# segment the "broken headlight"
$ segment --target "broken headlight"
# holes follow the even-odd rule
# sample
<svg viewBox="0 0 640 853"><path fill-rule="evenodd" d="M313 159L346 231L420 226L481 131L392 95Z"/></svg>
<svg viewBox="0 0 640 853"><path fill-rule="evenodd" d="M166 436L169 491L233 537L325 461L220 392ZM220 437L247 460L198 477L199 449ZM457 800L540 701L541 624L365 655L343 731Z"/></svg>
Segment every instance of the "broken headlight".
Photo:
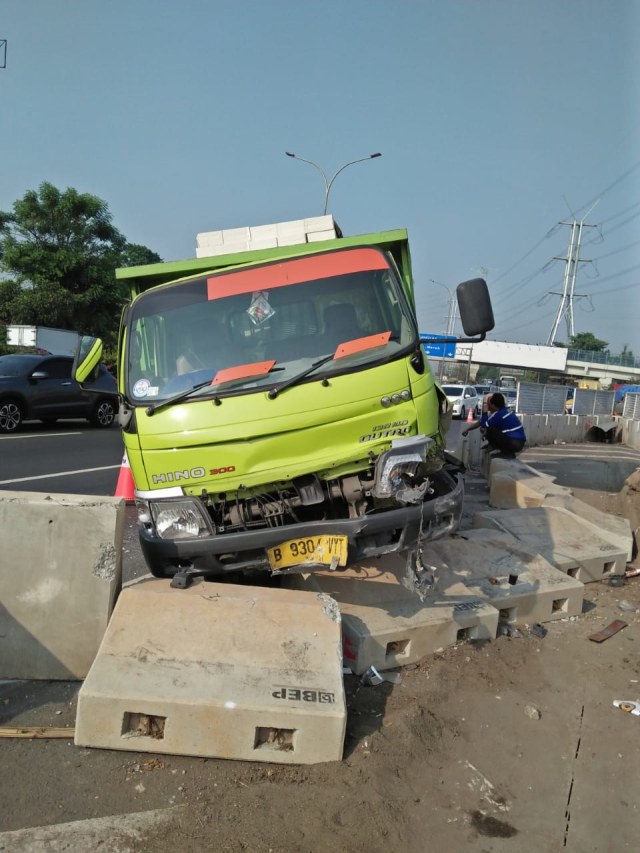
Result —
<svg viewBox="0 0 640 853"><path fill-rule="evenodd" d="M394 498L403 503L414 503L421 500L428 486L428 481L425 475L425 464L428 446L434 441L423 435L393 439L391 449L381 454L376 461L375 474L374 496L381 499Z"/></svg>

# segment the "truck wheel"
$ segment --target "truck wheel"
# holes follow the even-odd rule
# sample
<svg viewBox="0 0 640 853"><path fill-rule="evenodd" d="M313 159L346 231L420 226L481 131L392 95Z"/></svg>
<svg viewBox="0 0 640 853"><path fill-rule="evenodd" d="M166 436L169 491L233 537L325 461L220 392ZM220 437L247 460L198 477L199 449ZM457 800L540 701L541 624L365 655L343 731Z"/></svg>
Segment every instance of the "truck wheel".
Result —
<svg viewBox="0 0 640 853"><path fill-rule="evenodd" d="M114 422L116 411L114 403L108 399L100 399L90 420L93 425L100 428L106 428L111 426Z"/></svg>
<svg viewBox="0 0 640 853"><path fill-rule="evenodd" d="M17 431L20 427L22 423L24 414L21 405L15 400L6 399L0 401L0 432L5 433L11 433Z"/></svg>

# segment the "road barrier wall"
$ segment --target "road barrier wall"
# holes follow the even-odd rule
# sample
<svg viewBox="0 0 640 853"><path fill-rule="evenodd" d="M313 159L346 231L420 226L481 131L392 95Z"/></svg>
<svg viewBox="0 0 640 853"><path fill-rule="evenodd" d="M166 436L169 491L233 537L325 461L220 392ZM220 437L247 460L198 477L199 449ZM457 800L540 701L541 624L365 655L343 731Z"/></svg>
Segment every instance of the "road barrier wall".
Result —
<svg viewBox="0 0 640 853"><path fill-rule="evenodd" d="M620 441L627 446L640 451L640 420L627 418L619 418L620 430Z"/></svg>
<svg viewBox="0 0 640 853"><path fill-rule="evenodd" d="M122 547L124 532L125 502L117 498L0 491L0 528L3 532L0 559L0 678L15 679L72 680L85 678L96 654L122 584Z"/></svg>
<svg viewBox="0 0 640 853"><path fill-rule="evenodd" d="M609 414L584 416L580 415L519 414L527 436L527 447L567 443L581 443L587 441L618 441L640 451L640 421L617 417L613 419ZM472 430L467 437L460 437L458 446L449 449L468 467L478 470L482 468L482 436L479 430Z"/></svg>

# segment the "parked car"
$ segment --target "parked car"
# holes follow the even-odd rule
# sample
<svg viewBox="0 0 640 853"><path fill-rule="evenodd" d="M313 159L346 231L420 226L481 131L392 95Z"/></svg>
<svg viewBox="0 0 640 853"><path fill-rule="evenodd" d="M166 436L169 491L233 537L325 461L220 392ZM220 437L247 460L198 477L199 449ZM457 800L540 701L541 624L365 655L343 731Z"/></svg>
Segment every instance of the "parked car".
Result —
<svg viewBox="0 0 640 853"><path fill-rule="evenodd" d="M516 388L501 388L500 392L504 396L507 408L512 411L516 411L516 407L518 392Z"/></svg>
<svg viewBox="0 0 640 853"><path fill-rule="evenodd" d="M501 390L499 387L493 384L486 384L476 384L475 387L481 402L477 409L476 414L480 417L483 411L487 411L487 402L489 395Z"/></svg>
<svg viewBox="0 0 640 853"><path fill-rule="evenodd" d="M0 356L0 433L12 433L19 429L23 421L35 419L51 425L61 418L85 418L97 427L110 427L114 422L118 404L116 380L103 364L99 365L96 379L83 387L72 378L73 357L54 355L13 354Z"/></svg>
<svg viewBox="0 0 640 853"><path fill-rule="evenodd" d="M448 384L441 387L443 391L452 405L453 411L453 417L466 418L469 411L472 411L474 416L481 410L482 400L478 395L475 386L469 385L452 385Z"/></svg>

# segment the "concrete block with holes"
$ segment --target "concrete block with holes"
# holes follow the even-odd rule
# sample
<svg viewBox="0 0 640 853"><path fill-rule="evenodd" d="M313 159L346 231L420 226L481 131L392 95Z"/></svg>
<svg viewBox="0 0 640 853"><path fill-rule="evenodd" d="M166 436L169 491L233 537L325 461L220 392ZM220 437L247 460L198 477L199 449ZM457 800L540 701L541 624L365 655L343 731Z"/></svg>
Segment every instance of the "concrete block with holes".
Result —
<svg viewBox="0 0 640 853"><path fill-rule="evenodd" d="M591 520L583 521L577 516L561 507L544 506L530 509L510 509L480 512L473 516L473 528L490 528L494 530L510 533L529 549L539 553L558 569L584 583L599 581L610 576L624 574L629 544L624 539L617 546L597 533Z"/></svg>
<svg viewBox="0 0 640 853"><path fill-rule="evenodd" d="M499 613L500 619L509 622L530 624L551 621L581 614L584 595L584 584L558 569L534 549L528 549L516 538L508 534L479 529L464 532L461 536L430 543L424 557L435 567L439 590L445 594L463 584L470 594L492 605Z"/></svg>
<svg viewBox="0 0 640 853"><path fill-rule="evenodd" d="M399 555L389 555L351 566L342 572L321 571L303 575L290 575L286 582L295 587L324 593L337 601L342 614L343 664L357 674L363 673L372 665L383 671L417 662L443 648L464 640L486 640L496 638L499 613L493 607L461 585L449 588L444 594L437 588L421 598L415 591L404 585L406 574L406 560Z"/></svg>
<svg viewBox="0 0 640 853"><path fill-rule="evenodd" d="M307 764L341 760L347 719L343 685L340 612L335 601L317 593L195 581L188 589L172 589L169 580L150 579L123 589L98 654L79 692L75 744L90 747L294 764Z"/></svg>

